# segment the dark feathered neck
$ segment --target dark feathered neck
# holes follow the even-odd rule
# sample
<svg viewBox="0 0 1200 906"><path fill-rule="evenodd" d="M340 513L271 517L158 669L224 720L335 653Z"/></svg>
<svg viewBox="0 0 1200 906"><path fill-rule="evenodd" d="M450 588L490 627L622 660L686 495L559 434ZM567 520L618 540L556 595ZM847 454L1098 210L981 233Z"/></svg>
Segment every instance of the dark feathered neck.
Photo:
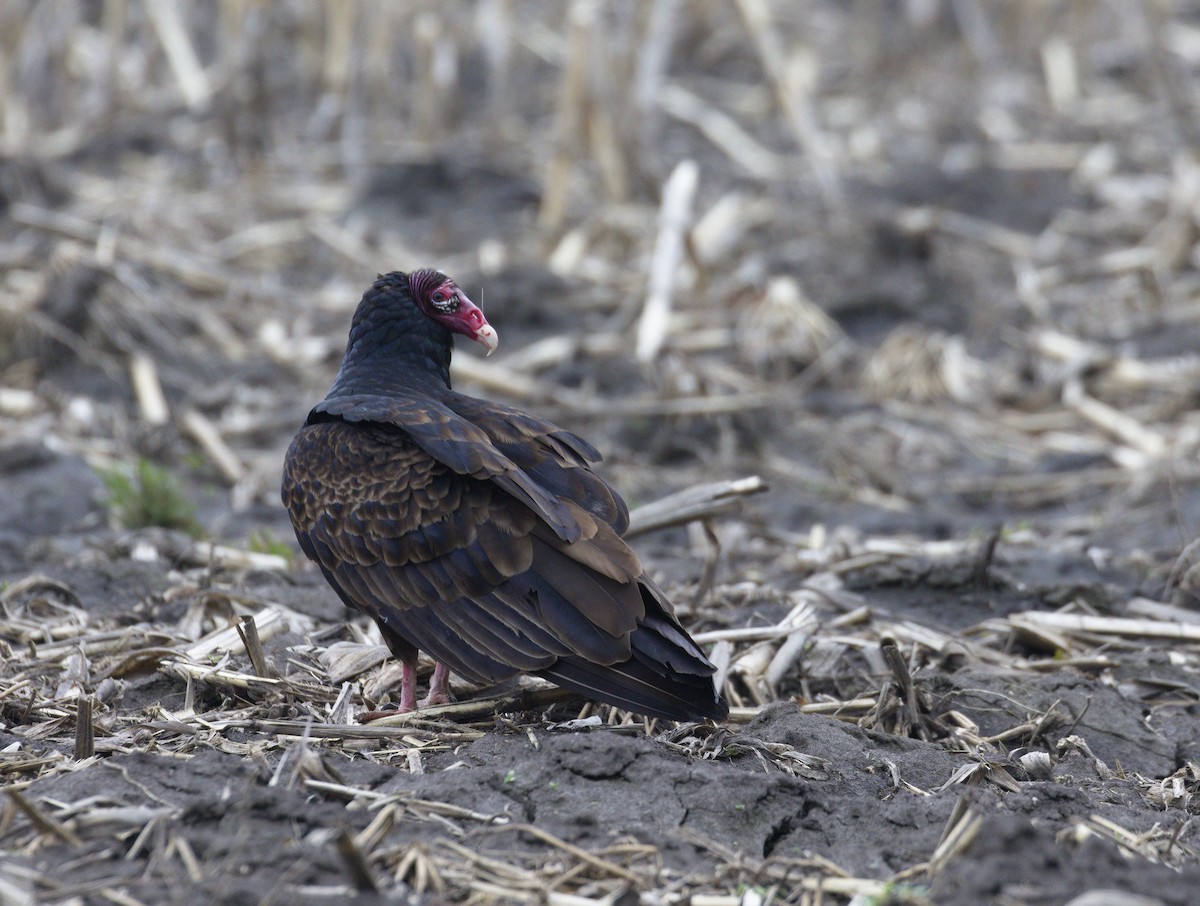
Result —
<svg viewBox="0 0 1200 906"><path fill-rule="evenodd" d="M431 391L450 388L449 370L453 341L451 330L424 314L412 299L406 274L397 272L381 276L364 295L353 318L346 352L328 397L368 394L392 395L417 390Z"/></svg>

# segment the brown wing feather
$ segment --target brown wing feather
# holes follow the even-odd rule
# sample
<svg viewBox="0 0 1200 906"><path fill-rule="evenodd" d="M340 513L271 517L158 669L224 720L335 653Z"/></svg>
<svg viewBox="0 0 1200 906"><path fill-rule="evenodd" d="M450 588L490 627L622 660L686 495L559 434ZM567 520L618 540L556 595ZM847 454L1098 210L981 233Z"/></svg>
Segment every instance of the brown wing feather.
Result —
<svg viewBox="0 0 1200 906"><path fill-rule="evenodd" d="M566 542L578 539L579 529L552 488L543 487L536 476L523 469L492 441L487 431L435 400L365 394L326 399L310 412L307 426L333 421L361 425L367 430L390 425L402 431L410 445L414 445L434 460L457 474L490 481L532 509Z"/></svg>
<svg viewBox="0 0 1200 906"><path fill-rule="evenodd" d="M547 528L535 512L492 482L461 474L439 462L397 430L386 426L330 421L307 426L298 434L285 460L284 499L305 552L320 564L345 601L380 621L388 631L475 681L496 681L551 665L558 657L576 654L602 665L630 658L629 638L646 612L639 587L640 562L609 526L575 505L565 505L580 530L579 540L569 544Z"/></svg>
<svg viewBox="0 0 1200 906"><path fill-rule="evenodd" d="M616 535L623 535L628 528L629 514L624 500L605 482L593 473L588 464L601 461L600 453L584 440L546 420L517 409L451 392L447 395L446 406L486 432L491 443L520 468L563 501L572 501L611 526Z"/></svg>

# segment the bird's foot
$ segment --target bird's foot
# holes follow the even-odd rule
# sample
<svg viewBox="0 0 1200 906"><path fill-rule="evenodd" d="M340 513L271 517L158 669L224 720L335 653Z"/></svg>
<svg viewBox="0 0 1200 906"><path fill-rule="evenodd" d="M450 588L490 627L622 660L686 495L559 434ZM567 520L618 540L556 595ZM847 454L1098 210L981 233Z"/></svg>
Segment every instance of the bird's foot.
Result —
<svg viewBox="0 0 1200 906"><path fill-rule="evenodd" d="M386 716L407 713L432 706L449 704L452 700L449 689L449 669L444 665L437 662L430 684L430 690L427 696L419 701L415 699L416 676L415 665L404 663L402 673L400 703L383 710L365 712L358 715L359 722L364 723Z"/></svg>
<svg viewBox="0 0 1200 906"><path fill-rule="evenodd" d="M439 693L432 690L427 696L417 702L417 708L422 709L438 705L450 704L452 700L448 693Z"/></svg>
<svg viewBox="0 0 1200 906"><path fill-rule="evenodd" d="M385 717L392 716L402 713L406 710L394 704L385 704L380 709L361 712L356 715L356 720L360 723L364 724Z"/></svg>
<svg viewBox="0 0 1200 906"><path fill-rule="evenodd" d="M425 698L416 703L418 708L424 708L432 706L449 704L451 700L448 683L449 675L449 669L443 663L437 662L430 683L430 691Z"/></svg>

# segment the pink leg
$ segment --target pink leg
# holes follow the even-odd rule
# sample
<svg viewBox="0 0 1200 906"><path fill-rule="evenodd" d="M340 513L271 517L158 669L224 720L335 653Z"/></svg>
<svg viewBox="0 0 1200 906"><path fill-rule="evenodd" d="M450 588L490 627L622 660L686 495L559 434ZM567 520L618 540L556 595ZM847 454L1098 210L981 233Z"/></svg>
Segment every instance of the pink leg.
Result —
<svg viewBox="0 0 1200 906"><path fill-rule="evenodd" d="M437 661L431 681L429 694L416 705L421 708L429 707L434 705L447 704L451 701L448 684L449 674L448 666ZM402 710L403 708L403 689L402 691Z"/></svg>
<svg viewBox="0 0 1200 906"><path fill-rule="evenodd" d="M431 680L429 694L419 702L416 699L416 665L412 663L402 661L402 674L399 706L397 711L386 711L364 712L357 717L360 722L366 722L395 713L407 713L415 710L441 704L447 704L451 701L448 684L449 670L444 664L435 663L435 669Z"/></svg>
<svg viewBox="0 0 1200 906"><path fill-rule="evenodd" d="M415 710L417 706L416 699L416 673L415 664L404 661L402 665L402 673L399 712L406 713Z"/></svg>

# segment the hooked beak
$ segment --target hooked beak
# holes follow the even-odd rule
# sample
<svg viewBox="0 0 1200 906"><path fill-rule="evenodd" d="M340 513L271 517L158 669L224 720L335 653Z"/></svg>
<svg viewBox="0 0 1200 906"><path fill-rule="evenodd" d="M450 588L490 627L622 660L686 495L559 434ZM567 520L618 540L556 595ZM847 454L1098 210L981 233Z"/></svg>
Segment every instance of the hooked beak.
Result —
<svg viewBox="0 0 1200 906"><path fill-rule="evenodd" d="M485 323L475 331L473 338L487 349L486 355L490 356L499 345L499 339L497 331L489 324Z"/></svg>

